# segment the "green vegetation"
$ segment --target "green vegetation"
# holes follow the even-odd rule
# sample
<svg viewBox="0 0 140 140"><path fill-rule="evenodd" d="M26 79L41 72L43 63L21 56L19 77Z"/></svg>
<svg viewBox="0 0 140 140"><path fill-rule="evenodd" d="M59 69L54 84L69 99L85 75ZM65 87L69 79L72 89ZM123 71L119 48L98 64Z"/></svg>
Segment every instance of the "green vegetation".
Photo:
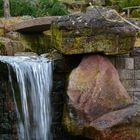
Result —
<svg viewBox="0 0 140 140"><path fill-rule="evenodd" d="M106 0L106 4L109 5L118 5L122 8L134 6L140 6L140 0Z"/></svg>
<svg viewBox="0 0 140 140"><path fill-rule="evenodd" d="M17 16L28 15L35 16L35 17L39 16L52 15L50 16L59 15L64 15L68 14L68 10L66 8L62 3L57 0L10 0L10 4L11 14L13 16ZM4 1L0 0L0 16L3 16L3 2Z"/></svg>
<svg viewBox="0 0 140 140"><path fill-rule="evenodd" d="M133 18L134 17L135 18L140 17L140 9L134 9L131 14Z"/></svg>
<svg viewBox="0 0 140 140"><path fill-rule="evenodd" d="M85 0L10 0L10 4L11 14L13 16L18 16L29 15L37 17L39 16L52 15L50 16L59 15L65 15L69 13L67 8L61 3L66 2L73 2L78 1L85 2ZM140 0L105 0L107 6L116 5L120 7L121 9L126 7L135 6L140 6ZM3 16L3 0L0 0L0 16ZM139 14L139 10L132 13L135 15Z"/></svg>
<svg viewBox="0 0 140 140"><path fill-rule="evenodd" d="M134 6L140 6L140 0L118 0L120 8L121 7L122 8Z"/></svg>
<svg viewBox="0 0 140 140"><path fill-rule="evenodd" d="M130 11L129 10L130 14L130 17L135 18L140 17L140 8L133 8L136 6L140 6L140 0L119 0L118 6L119 5L121 9L128 7L134 7L129 9Z"/></svg>
<svg viewBox="0 0 140 140"><path fill-rule="evenodd" d="M3 15L3 2L4 1L0 0L0 16Z"/></svg>

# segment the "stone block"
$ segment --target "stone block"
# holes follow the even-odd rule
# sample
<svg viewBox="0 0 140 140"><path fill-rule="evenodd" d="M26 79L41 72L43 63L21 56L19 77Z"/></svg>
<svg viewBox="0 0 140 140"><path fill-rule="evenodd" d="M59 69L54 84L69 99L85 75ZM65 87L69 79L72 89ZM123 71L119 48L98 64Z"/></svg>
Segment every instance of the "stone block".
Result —
<svg viewBox="0 0 140 140"><path fill-rule="evenodd" d="M134 58L133 58L126 56L120 56L116 57L116 68L119 69L130 69L130 70L134 69Z"/></svg>
<svg viewBox="0 0 140 140"><path fill-rule="evenodd" d="M140 57L135 57L135 69L138 70L140 69Z"/></svg>
<svg viewBox="0 0 140 140"><path fill-rule="evenodd" d="M134 92L134 96L139 96L140 98L140 91L138 92Z"/></svg>
<svg viewBox="0 0 140 140"><path fill-rule="evenodd" d="M136 47L132 50L131 55L131 56L135 57L136 56L140 56L140 47Z"/></svg>
<svg viewBox="0 0 140 140"><path fill-rule="evenodd" d="M137 103L139 104L140 102L140 98L135 96L134 95L134 100L133 98L134 103L138 104Z"/></svg>
<svg viewBox="0 0 140 140"><path fill-rule="evenodd" d="M134 92L134 101L138 103L140 103L140 92Z"/></svg>
<svg viewBox="0 0 140 140"><path fill-rule="evenodd" d="M140 91L140 80L135 80L135 91Z"/></svg>
<svg viewBox="0 0 140 140"><path fill-rule="evenodd" d="M117 57L115 58L116 60L116 68L119 69L125 69L125 61L124 57Z"/></svg>
<svg viewBox="0 0 140 140"><path fill-rule="evenodd" d="M125 58L125 69L134 69L134 58Z"/></svg>
<svg viewBox="0 0 140 140"><path fill-rule="evenodd" d="M125 80L125 79L128 80L126 79L130 80L134 80L134 70L120 69L122 70L118 70L118 71L120 78L120 79Z"/></svg>
<svg viewBox="0 0 140 140"><path fill-rule="evenodd" d="M140 70L135 70L134 74L135 72L135 79L140 80Z"/></svg>
<svg viewBox="0 0 140 140"><path fill-rule="evenodd" d="M133 100L134 96L134 92L132 91L128 91L128 93L131 97Z"/></svg>

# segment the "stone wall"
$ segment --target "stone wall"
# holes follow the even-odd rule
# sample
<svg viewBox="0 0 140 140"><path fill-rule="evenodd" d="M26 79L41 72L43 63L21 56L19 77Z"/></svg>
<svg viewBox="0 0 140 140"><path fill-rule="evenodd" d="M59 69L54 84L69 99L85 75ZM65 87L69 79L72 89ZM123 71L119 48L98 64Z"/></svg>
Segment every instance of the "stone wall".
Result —
<svg viewBox="0 0 140 140"><path fill-rule="evenodd" d="M123 85L127 90L128 92L134 100L134 101L139 102L140 98L140 55L136 54L135 54L131 56L127 55L110 57L110 59L114 65L117 69L120 77L120 79Z"/></svg>
<svg viewBox="0 0 140 140"><path fill-rule="evenodd" d="M12 95L12 93L9 81L8 80L8 70L6 65L2 63L0 63L0 140L17 140L16 122L17 121L14 106Z"/></svg>
<svg viewBox="0 0 140 140"><path fill-rule="evenodd" d="M52 127L51 129L53 140L62 140L63 135L62 128L62 123L61 123L63 111L64 100L63 96L65 91L65 61L62 57L61 59L55 60L53 64L53 86L51 96L52 115Z"/></svg>

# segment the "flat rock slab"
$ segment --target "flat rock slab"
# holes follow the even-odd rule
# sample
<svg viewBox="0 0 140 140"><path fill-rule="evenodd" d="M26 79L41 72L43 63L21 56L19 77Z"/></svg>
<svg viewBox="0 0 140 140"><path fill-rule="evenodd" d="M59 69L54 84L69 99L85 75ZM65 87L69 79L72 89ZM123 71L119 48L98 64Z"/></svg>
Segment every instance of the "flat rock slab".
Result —
<svg viewBox="0 0 140 140"><path fill-rule="evenodd" d="M50 29L50 26L53 20L57 18L57 16L47 16L45 17L41 17L25 21L22 22L14 25L10 27L10 30L14 31L23 32L29 32L27 33L31 32L29 33L34 32L42 32L47 30Z"/></svg>
<svg viewBox="0 0 140 140"><path fill-rule="evenodd" d="M121 19L116 11L114 10L103 7L96 7L89 9L84 13L78 13L61 17L55 20L52 25L52 38L55 45L55 48L61 52L62 53L68 55L73 54L92 53L90 52L96 53L101 52L107 55L115 55L129 53L129 51L133 48L135 40L136 35L136 31L135 28L129 25Z"/></svg>

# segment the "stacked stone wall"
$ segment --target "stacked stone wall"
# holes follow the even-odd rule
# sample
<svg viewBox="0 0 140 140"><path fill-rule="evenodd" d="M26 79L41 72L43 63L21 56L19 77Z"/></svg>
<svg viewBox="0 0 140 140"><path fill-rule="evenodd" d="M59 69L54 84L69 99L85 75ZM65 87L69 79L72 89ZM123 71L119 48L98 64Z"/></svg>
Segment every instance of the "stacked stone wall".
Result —
<svg viewBox="0 0 140 140"><path fill-rule="evenodd" d="M17 138L16 123L17 119L14 106L12 95L11 86L8 80L8 72L7 65L6 65L2 63L0 63L0 140L17 140Z"/></svg>
<svg viewBox="0 0 140 140"><path fill-rule="evenodd" d="M123 85L126 89L130 95L134 100L134 101L139 102L140 102L140 55L135 55L131 56L127 55L124 55L120 56L115 56L109 57L109 58L118 71L120 78L121 81Z"/></svg>

